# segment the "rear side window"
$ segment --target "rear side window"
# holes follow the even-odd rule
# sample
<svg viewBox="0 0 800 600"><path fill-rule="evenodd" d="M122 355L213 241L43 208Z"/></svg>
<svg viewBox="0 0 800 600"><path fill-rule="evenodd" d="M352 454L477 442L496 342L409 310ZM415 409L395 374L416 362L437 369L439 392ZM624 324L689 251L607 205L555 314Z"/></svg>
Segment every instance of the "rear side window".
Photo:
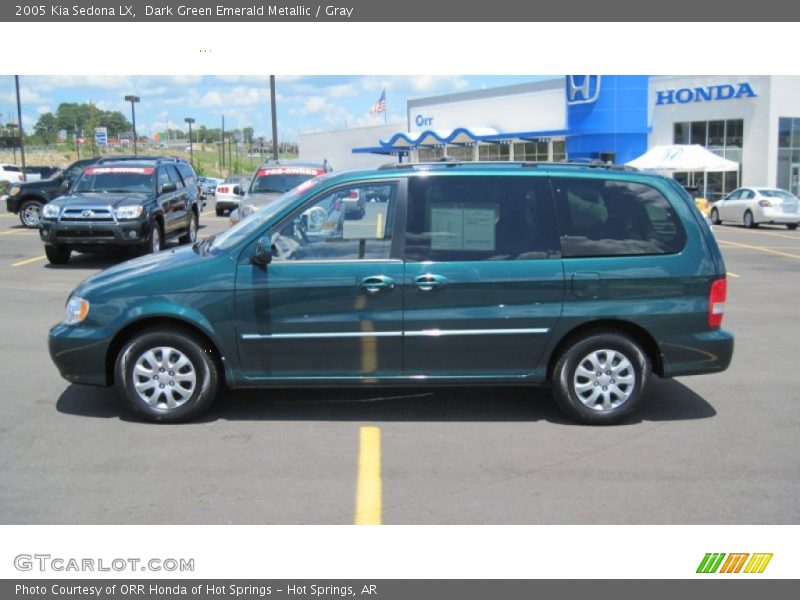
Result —
<svg viewBox="0 0 800 600"><path fill-rule="evenodd" d="M669 201L656 189L646 185L624 181L566 178L554 178L552 182L555 196L561 234L561 249L563 257L590 257L669 254L681 251L686 241L686 234Z"/></svg>
<svg viewBox="0 0 800 600"><path fill-rule="evenodd" d="M182 179L176 168L172 165L168 165L166 168L168 172L170 180L175 183L177 188L180 189L184 187L184 184Z"/></svg>
<svg viewBox="0 0 800 600"><path fill-rule="evenodd" d="M407 227L405 243L405 256L407 260L448 262L453 261L511 260L532 260L559 257L557 229L551 191L546 178L527 176L427 176L411 178L409 184Z"/></svg>

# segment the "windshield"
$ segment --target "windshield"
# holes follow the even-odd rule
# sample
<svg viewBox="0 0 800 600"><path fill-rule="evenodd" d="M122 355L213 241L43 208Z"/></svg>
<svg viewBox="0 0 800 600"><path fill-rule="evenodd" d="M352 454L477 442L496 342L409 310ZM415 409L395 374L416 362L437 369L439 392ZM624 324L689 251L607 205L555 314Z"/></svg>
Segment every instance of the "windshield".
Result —
<svg viewBox="0 0 800 600"><path fill-rule="evenodd" d="M74 188L72 193L93 192L136 192L145 193L152 192L153 186L154 168L148 167L91 167L84 170L83 175Z"/></svg>
<svg viewBox="0 0 800 600"><path fill-rule="evenodd" d="M257 172L250 189L250 193L283 193L318 175L323 174L322 170L311 168L270 168L266 169L261 169Z"/></svg>
<svg viewBox="0 0 800 600"><path fill-rule="evenodd" d="M274 201L258 210L215 238L208 250L215 253L226 250L236 245L264 227L269 220L289 206L308 190L318 185L321 181L312 179L286 193Z"/></svg>
<svg viewBox="0 0 800 600"><path fill-rule="evenodd" d="M777 189L760 189L759 191L760 195L770 198L792 199L796 198L792 194L786 191Z"/></svg>

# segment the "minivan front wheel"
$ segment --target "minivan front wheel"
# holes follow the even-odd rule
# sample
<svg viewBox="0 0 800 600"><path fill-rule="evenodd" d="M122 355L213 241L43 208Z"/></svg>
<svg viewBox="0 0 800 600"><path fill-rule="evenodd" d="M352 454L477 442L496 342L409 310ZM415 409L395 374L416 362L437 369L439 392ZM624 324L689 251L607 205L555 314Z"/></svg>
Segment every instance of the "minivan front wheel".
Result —
<svg viewBox="0 0 800 600"><path fill-rule="evenodd" d="M593 333L577 340L562 353L554 367L552 381L554 395L559 408L570 418L589 424L613 424L621 421L641 404L643 390L650 376L649 361L640 347L632 338L619 332L610 331Z"/></svg>
<svg viewBox="0 0 800 600"><path fill-rule="evenodd" d="M115 384L118 392L125 405L133 412L146 420L160 422L181 422L190 420L202 414L211 404L217 392L219 374L211 353L200 340L191 335L178 330L151 330L138 333L124 345L117 359L115 369Z"/></svg>

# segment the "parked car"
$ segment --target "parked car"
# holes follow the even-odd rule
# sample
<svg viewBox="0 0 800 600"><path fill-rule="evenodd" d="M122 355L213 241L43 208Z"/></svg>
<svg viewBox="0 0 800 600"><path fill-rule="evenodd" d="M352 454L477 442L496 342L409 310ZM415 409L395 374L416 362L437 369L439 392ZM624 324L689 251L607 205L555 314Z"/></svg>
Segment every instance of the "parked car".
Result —
<svg viewBox="0 0 800 600"><path fill-rule="evenodd" d="M215 194L215 207L217 216L223 216L227 212L229 213L239 207L243 193L242 188L245 187L248 180L246 176L242 175L231 175L216 187Z"/></svg>
<svg viewBox="0 0 800 600"><path fill-rule="evenodd" d="M326 168L323 164L294 161L270 161L259 168L246 189L239 187L239 192L243 197L240 201L240 206L230 212L230 224L234 224L263 206L268 204L295 187L315 177L327 173ZM351 206L350 210L357 211L359 204L363 208L363 199L348 199Z"/></svg>
<svg viewBox="0 0 800 600"><path fill-rule="evenodd" d="M61 168L53 166L26 166L24 170L26 182L45 180L50 179L54 177L61 172Z"/></svg>
<svg viewBox="0 0 800 600"><path fill-rule="evenodd" d="M44 205L39 230L41 239L45 245L45 254L51 264L64 264L69 260L71 252L101 252L133 249L142 252L159 252L167 241L176 237L181 244L194 243L199 225L200 204L194 172L189 163L171 158L143 158L132 161L114 161L88 166L68 194Z"/></svg>
<svg viewBox="0 0 800 600"><path fill-rule="evenodd" d="M0 164L0 182L17 183L23 181L23 173L21 168L15 165L7 164Z"/></svg>
<svg viewBox="0 0 800 600"><path fill-rule="evenodd" d="M83 172L86 167L96 164L101 164L110 160L117 161L134 159L134 156L119 156L114 158L106 157L99 157L84 159L74 162L64 170L49 179L15 184L10 189L6 201L7 211L19 215L22 225L29 228L37 228L40 222L42 207L55 198L67 193Z"/></svg>
<svg viewBox="0 0 800 600"><path fill-rule="evenodd" d="M652 374L668 377L722 372L731 364L734 337L721 327L726 301L726 268L715 238L681 186L671 178L601 165L501 163L393 164L387 168L314 177L217 236L191 246L138 259L101 272L80 284L68 298L64 320L49 332L49 352L62 376L70 382L116 387L126 406L144 419L166 422L191 420L209 407L222 383L231 388L408 385L550 385L559 408L582 423L618 423L643 404ZM367 203L364 216L348 219L333 216L331 208L351 190L370 190L385 200Z"/></svg>
<svg viewBox="0 0 800 600"><path fill-rule="evenodd" d="M199 179L201 187L203 193L207 195L209 194L214 195L217 187L223 180L218 178L204 177L200 177Z"/></svg>
<svg viewBox="0 0 800 600"><path fill-rule="evenodd" d="M710 218L713 224L718 224L725 221L740 223L749 228L753 228L763 223L774 224L782 224L791 230L796 230L800 221L800 202L797 197L783 189L754 187L737 189L713 205L710 212Z"/></svg>

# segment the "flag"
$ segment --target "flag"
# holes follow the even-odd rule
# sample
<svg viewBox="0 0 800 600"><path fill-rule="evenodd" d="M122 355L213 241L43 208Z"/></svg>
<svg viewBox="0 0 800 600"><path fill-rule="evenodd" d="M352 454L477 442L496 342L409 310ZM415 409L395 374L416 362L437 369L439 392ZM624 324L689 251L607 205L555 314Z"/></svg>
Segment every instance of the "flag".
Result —
<svg viewBox="0 0 800 600"><path fill-rule="evenodd" d="M384 89L377 103L372 106L370 110L370 114L377 114L386 111L386 94Z"/></svg>

